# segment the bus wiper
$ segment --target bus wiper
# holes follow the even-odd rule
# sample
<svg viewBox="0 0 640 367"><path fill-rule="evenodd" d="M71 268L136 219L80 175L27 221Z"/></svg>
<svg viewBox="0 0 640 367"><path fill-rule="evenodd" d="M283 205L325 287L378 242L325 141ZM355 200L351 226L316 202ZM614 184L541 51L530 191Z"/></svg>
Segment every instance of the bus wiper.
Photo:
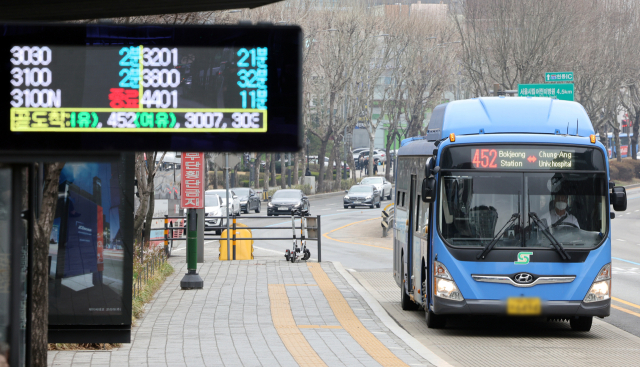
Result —
<svg viewBox="0 0 640 367"><path fill-rule="evenodd" d="M494 237L491 242L484 247L483 251L479 254L478 254L476 258L478 259L482 258L484 259L485 257L492 249L502 235L506 227L511 224L516 220L520 218L520 214L518 213L513 213L511 217Z"/></svg>
<svg viewBox="0 0 640 367"><path fill-rule="evenodd" d="M557 241L557 240L551 233L547 225L538 218L537 214L533 212L529 212L529 217L533 219L536 224L541 228L542 228L542 232L556 250L561 256L563 260L571 259L570 255L567 253L561 243Z"/></svg>

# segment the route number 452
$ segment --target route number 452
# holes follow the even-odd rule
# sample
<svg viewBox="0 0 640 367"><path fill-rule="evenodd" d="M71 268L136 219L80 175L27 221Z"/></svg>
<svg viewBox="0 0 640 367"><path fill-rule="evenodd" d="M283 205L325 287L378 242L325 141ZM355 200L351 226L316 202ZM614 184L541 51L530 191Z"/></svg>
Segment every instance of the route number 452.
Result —
<svg viewBox="0 0 640 367"><path fill-rule="evenodd" d="M494 149L475 149L473 156L472 162L474 167L479 168L497 168L496 160L497 156L497 151Z"/></svg>

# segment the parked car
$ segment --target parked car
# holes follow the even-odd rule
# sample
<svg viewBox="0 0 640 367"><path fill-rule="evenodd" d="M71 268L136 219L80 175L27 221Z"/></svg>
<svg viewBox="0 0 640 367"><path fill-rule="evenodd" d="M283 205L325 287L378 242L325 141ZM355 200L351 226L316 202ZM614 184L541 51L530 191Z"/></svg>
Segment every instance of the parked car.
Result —
<svg viewBox="0 0 640 367"><path fill-rule="evenodd" d="M328 167L329 163L329 158L327 157L325 157L324 166L327 167ZM347 163L346 168L346 170L349 171L350 169L349 165ZM334 160L333 165L334 170L336 167L336 163ZM341 166L345 164L341 160L340 164Z"/></svg>
<svg viewBox="0 0 640 367"><path fill-rule="evenodd" d="M393 192L392 184L382 177L366 177L359 183L362 185L371 185L375 186L378 191L380 191L380 195L383 201L386 197L386 199L390 200Z"/></svg>
<svg viewBox="0 0 640 367"><path fill-rule="evenodd" d="M251 188L241 187L233 188L233 190L239 197L240 205L242 212L248 214L250 210L254 210L256 213L260 213L261 207L261 200L256 194L255 190Z"/></svg>
<svg viewBox="0 0 640 367"><path fill-rule="evenodd" d="M382 162L386 162L386 156L384 152L379 150L374 149L373 153L374 163L377 163L378 161ZM358 160L362 157L366 160L368 158L369 154L369 150L368 149L359 153Z"/></svg>
<svg viewBox="0 0 640 367"><path fill-rule="evenodd" d="M238 216L240 215L241 211L240 201L239 198L231 188L229 191L230 198L230 202L228 206L230 210L230 215L234 214ZM211 194L215 194L219 196L222 200L223 204L227 203L226 202L226 189L217 189L215 190L206 190L204 195Z"/></svg>
<svg viewBox="0 0 640 367"><path fill-rule="evenodd" d="M376 189L376 187L372 185L353 185L349 190L345 190L346 194L343 199L343 204L345 209L350 208L348 207L354 208L357 206L367 206L372 209L375 207L380 208L381 204L381 200L380 191Z"/></svg>
<svg viewBox="0 0 640 367"><path fill-rule="evenodd" d="M302 191L297 189L283 189L275 192L272 197L269 198L267 213L268 216L291 215L292 211L301 210L303 215L310 215L310 204L308 199Z"/></svg>
<svg viewBox="0 0 640 367"><path fill-rule="evenodd" d="M209 230L213 230L216 234L220 234L222 230L223 226L223 219L214 217L221 217L226 216L226 213L223 200L216 194L205 194L205 231Z"/></svg>
<svg viewBox="0 0 640 367"><path fill-rule="evenodd" d="M356 161L357 162L359 154L363 151L367 150L368 152L369 148L356 148L352 150L353 157L354 161Z"/></svg>

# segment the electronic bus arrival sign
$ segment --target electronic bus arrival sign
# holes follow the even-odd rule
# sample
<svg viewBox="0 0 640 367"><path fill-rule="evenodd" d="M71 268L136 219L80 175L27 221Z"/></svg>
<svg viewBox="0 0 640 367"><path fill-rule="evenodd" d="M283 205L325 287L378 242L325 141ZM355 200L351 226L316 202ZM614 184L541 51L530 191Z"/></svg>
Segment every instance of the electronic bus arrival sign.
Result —
<svg viewBox="0 0 640 367"><path fill-rule="evenodd" d="M5 55L3 76L7 102L0 114L5 117L0 150L106 150L257 151L296 151L300 146L300 29L296 27L255 26L245 27L218 26L196 27L56 25L27 26L22 25L4 25L0 46Z"/></svg>

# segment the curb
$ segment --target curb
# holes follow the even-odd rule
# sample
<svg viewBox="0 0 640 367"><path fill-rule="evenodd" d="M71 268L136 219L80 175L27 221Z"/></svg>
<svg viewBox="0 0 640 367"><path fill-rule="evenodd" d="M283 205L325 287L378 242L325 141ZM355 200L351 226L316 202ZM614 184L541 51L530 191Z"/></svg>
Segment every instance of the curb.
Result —
<svg viewBox="0 0 640 367"><path fill-rule="evenodd" d="M378 318L384 323L387 328L423 358L435 366L442 367L451 367L453 366L437 355L426 346L421 343L412 336L395 321L380 304L358 280L344 268L340 262L333 261L332 263L336 269L358 293L367 303Z"/></svg>

